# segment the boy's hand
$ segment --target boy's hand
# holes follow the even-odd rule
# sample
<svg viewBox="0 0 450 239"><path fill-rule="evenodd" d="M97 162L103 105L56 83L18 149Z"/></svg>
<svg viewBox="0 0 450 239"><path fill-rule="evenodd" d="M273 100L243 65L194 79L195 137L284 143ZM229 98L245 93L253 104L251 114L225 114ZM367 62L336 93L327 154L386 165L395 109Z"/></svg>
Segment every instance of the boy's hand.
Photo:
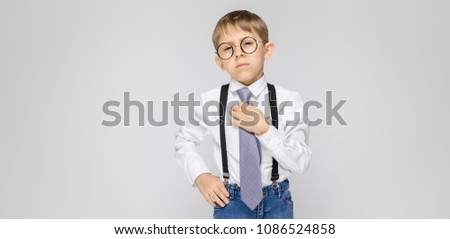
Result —
<svg viewBox="0 0 450 239"><path fill-rule="evenodd" d="M228 198L229 194L220 178L207 173L202 174L196 178L195 182L200 191L206 200L211 206L215 206L215 202L222 207L229 203Z"/></svg>
<svg viewBox="0 0 450 239"><path fill-rule="evenodd" d="M242 127L242 128L259 136L265 133L269 130L270 125L266 122L264 114L256 107L252 105L246 104L241 102L239 105L233 106L231 110L231 115L237 120L232 120L232 125Z"/></svg>

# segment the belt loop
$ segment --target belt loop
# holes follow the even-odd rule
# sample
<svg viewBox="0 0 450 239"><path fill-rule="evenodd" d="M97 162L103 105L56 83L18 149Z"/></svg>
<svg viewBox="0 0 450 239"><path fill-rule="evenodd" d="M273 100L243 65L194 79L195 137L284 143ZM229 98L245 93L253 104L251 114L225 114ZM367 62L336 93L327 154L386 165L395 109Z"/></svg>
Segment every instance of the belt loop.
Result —
<svg viewBox="0 0 450 239"><path fill-rule="evenodd" d="M230 183L229 188L230 199L234 199L233 200L236 198L237 192L236 184L231 184Z"/></svg>
<svg viewBox="0 0 450 239"><path fill-rule="evenodd" d="M281 184L279 183L273 184L273 187L272 187L275 192L274 193L279 197L277 198L281 198Z"/></svg>
<svg viewBox="0 0 450 239"><path fill-rule="evenodd" d="M227 191L229 192L229 199L233 199L234 197L234 190L232 186L232 185L229 184L227 187Z"/></svg>

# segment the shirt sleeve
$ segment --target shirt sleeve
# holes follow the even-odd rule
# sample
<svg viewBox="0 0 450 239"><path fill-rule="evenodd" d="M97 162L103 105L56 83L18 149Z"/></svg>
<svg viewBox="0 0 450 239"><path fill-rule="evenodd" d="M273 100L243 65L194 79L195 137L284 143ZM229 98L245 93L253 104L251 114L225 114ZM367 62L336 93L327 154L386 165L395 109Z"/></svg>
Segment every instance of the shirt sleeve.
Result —
<svg viewBox="0 0 450 239"><path fill-rule="evenodd" d="M267 132L257 137L262 145L268 149L280 165L292 172L301 174L305 172L309 166L312 152L308 145L309 141L309 126L304 123L302 119L303 115L303 102L299 93L295 92L290 99L292 103L291 105L287 104L282 104L285 106L281 109L278 109L279 115L279 121L281 118L280 112L284 113L282 115L285 121L284 128L280 128L278 129L273 126L270 126Z"/></svg>
<svg viewBox="0 0 450 239"><path fill-rule="evenodd" d="M183 169L192 187L196 186L195 179L200 175L204 173L211 173L205 162L203 157L198 153L197 147L204 139L209 133L209 132L203 120L202 108L203 104L202 97L200 97L200 106L194 106L194 112L193 119L187 120L185 126L181 126L178 132L175 137L175 159L177 162Z"/></svg>

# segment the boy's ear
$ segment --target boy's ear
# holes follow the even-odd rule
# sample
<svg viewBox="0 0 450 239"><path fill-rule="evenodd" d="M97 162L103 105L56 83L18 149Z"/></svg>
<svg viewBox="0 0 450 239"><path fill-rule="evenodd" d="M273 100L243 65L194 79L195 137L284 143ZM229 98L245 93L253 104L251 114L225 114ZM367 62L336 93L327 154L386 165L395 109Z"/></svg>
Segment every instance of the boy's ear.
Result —
<svg viewBox="0 0 450 239"><path fill-rule="evenodd" d="M276 47L275 46L274 42L273 42L270 41L265 44L265 49L264 58L267 59L271 57L274 52Z"/></svg>
<svg viewBox="0 0 450 239"><path fill-rule="evenodd" d="M221 70L224 70L224 67L222 62L220 58L216 55L215 58L215 62Z"/></svg>

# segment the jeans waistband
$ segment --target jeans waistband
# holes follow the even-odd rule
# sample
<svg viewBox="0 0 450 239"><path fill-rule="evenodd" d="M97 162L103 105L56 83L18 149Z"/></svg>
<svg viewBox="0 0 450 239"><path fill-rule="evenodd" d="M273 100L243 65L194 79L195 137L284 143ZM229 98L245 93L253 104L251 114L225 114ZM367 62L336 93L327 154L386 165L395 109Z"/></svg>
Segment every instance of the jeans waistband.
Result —
<svg viewBox="0 0 450 239"><path fill-rule="evenodd" d="M285 191L289 189L289 180L284 180L284 181L269 185L262 188L262 192L264 197L273 196L271 195L276 195L280 197ZM240 186L237 186L237 184L229 184L228 182L225 186L230 195L230 199L239 199L240 197Z"/></svg>

